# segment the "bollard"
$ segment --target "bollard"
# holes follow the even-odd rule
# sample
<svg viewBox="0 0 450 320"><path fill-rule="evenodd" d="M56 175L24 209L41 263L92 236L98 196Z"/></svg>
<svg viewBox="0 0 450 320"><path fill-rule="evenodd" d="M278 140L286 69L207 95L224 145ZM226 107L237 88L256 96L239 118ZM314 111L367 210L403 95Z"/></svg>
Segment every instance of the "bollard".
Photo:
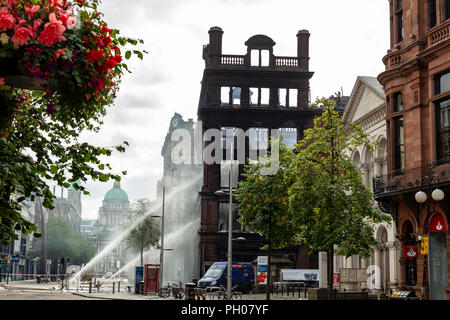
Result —
<svg viewBox="0 0 450 320"><path fill-rule="evenodd" d="M185 300L195 300L195 287L196 287L194 283L186 283L185 288Z"/></svg>
<svg viewBox="0 0 450 320"><path fill-rule="evenodd" d="M115 282L113 282L112 290L112 294L116 293L115 292Z"/></svg>
<svg viewBox="0 0 450 320"><path fill-rule="evenodd" d="M89 284L89 293L92 293L92 281L90 281Z"/></svg>
<svg viewBox="0 0 450 320"><path fill-rule="evenodd" d="M118 289L117 291L119 294L120 290L120 279L118 282Z"/></svg>

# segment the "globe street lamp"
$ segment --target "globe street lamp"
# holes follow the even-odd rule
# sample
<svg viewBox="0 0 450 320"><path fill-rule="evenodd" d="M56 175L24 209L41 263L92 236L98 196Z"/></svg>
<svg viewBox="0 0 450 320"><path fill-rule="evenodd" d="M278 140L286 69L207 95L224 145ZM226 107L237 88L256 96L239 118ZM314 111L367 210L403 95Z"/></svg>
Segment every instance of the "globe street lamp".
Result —
<svg viewBox="0 0 450 320"><path fill-rule="evenodd" d="M422 178L421 185L421 190L416 193L415 196L415 200L420 204L427 202L427 214L425 222L425 230L429 238L429 224L430 212L431 198L436 201L440 201L444 199L445 195L443 191L438 188L439 184L439 176L435 174L430 174ZM422 301L425 297L425 287L427 268L427 264L429 264L429 256L427 252L424 256L424 263L423 278L421 291ZM432 187L432 182L436 179L437 181L437 188L431 193ZM425 184L428 183L428 196L422 189Z"/></svg>

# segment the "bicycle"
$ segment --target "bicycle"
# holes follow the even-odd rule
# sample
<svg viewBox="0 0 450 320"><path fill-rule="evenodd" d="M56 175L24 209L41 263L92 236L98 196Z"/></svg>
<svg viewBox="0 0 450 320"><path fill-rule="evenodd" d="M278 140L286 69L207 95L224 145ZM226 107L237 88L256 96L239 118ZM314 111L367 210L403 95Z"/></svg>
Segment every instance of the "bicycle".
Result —
<svg viewBox="0 0 450 320"><path fill-rule="evenodd" d="M176 284L170 285L172 284L167 284L166 286L162 286L158 291L158 296L164 298L165 298L169 297L172 293L176 300L177 299L183 299L185 295L185 292L183 288L178 287L178 285Z"/></svg>
<svg viewBox="0 0 450 320"><path fill-rule="evenodd" d="M227 300L228 296L228 294L226 288L222 285L221 285L218 290L213 293L212 298L214 300ZM242 296L240 291L237 290L237 286L233 286L231 290L231 300L242 300Z"/></svg>

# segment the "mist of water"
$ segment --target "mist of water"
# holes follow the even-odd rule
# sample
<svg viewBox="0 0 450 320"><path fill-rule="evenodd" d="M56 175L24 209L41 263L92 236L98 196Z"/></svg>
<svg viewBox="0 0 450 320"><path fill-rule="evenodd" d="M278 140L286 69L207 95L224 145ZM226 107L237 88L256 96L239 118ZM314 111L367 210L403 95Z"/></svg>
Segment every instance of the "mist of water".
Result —
<svg viewBox="0 0 450 320"><path fill-rule="evenodd" d="M173 254L178 256L183 254L185 252L179 252L181 248L179 244L180 240L189 238L192 230L199 226L199 220L195 220L181 228L164 236L165 241L170 247L174 251L166 251L164 254L164 262L163 269L168 268L172 264L172 260L169 256ZM129 272L133 272L135 270L130 268L140 265L140 253L138 253L124 266L115 273L112 277L113 278L118 276L122 273ZM159 262L160 256L160 249L154 248L144 252L144 265L146 260L154 260L149 262ZM183 279L178 278L173 280L182 281ZM188 253L192 255L192 252Z"/></svg>
<svg viewBox="0 0 450 320"><path fill-rule="evenodd" d="M71 279L80 278L82 274L91 268L110 252L118 246L130 233L137 226L144 221L147 216L161 210L162 208L162 199L158 199L146 213L141 217L137 219L106 246L93 258L79 271ZM186 192L182 192L192 188L196 188L202 180L203 176L197 176L192 180L187 179L188 182L179 185L173 188L170 192L165 195L165 204L178 201L177 197L179 194L183 194Z"/></svg>

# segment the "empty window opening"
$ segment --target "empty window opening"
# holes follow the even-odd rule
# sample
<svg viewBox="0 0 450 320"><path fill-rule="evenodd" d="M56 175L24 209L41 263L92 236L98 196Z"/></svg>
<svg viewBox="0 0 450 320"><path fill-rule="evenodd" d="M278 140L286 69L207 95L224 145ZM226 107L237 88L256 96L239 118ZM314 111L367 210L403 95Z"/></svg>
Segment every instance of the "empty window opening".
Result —
<svg viewBox="0 0 450 320"><path fill-rule="evenodd" d="M266 155L268 148L268 135L269 133L268 128L251 128L248 130L249 148L249 158L254 161L258 159L258 157L263 157Z"/></svg>
<svg viewBox="0 0 450 320"><path fill-rule="evenodd" d="M297 142L297 129L295 128L280 128L279 131L279 133L282 138L282 143L289 149L295 149L295 145Z"/></svg>
<svg viewBox="0 0 450 320"><path fill-rule="evenodd" d="M241 88L239 87L221 87L221 105L240 105L241 97Z"/></svg>
<svg viewBox="0 0 450 320"><path fill-rule="evenodd" d="M297 104L298 89L289 89L289 107L297 107L298 103Z"/></svg>
<svg viewBox="0 0 450 320"><path fill-rule="evenodd" d="M287 89L278 89L279 102L279 106L286 107L287 105Z"/></svg>
<svg viewBox="0 0 450 320"><path fill-rule="evenodd" d="M232 105L240 105L241 103L241 88L239 87L235 87L233 88L232 89Z"/></svg>
<svg viewBox="0 0 450 320"><path fill-rule="evenodd" d="M259 66L259 50L251 50L251 66Z"/></svg>
<svg viewBox="0 0 450 320"><path fill-rule="evenodd" d="M249 98L250 105L257 106L267 106L269 105L270 97L270 89L268 88L250 88L249 94L250 100Z"/></svg>
<svg viewBox="0 0 450 320"><path fill-rule="evenodd" d="M251 66L258 67L265 67L269 66L270 62L270 54L269 50L259 50L253 49L255 50L251 50L250 56L251 60Z"/></svg>
<svg viewBox="0 0 450 320"><path fill-rule="evenodd" d="M221 87L221 104L224 105L229 105L230 103L230 88L228 87Z"/></svg>
<svg viewBox="0 0 450 320"><path fill-rule="evenodd" d="M298 89L287 89L281 88L283 89L279 89L279 105L283 107L297 107L298 105Z"/></svg>
<svg viewBox="0 0 450 320"><path fill-rule="evenodd" d="M232 188L236 188L238 184L239 174L239 164L235 161L232 162L228 161L222 161L220 165L221 175L221 188L229 188L230 171L231 169Z"/></svg>
<svg viewBox="0 0 450 320"><path fill-rule="evenodd" d="M229 203L219 203L218 227L219 232L220 231L224 231L228 230L229 216ZM240 230L242 229L240 225L237 220L238 220L238 216L237 207L235 203L232 203L232 216L233 226L232 230Z"/></svg>
<svg viewBox="0 0 450 320"><path fill-rule="evenodd" d="M260 66L265 67L269 66L270 55L269 54L269 50L261 50L261 57Z"/></svg>

